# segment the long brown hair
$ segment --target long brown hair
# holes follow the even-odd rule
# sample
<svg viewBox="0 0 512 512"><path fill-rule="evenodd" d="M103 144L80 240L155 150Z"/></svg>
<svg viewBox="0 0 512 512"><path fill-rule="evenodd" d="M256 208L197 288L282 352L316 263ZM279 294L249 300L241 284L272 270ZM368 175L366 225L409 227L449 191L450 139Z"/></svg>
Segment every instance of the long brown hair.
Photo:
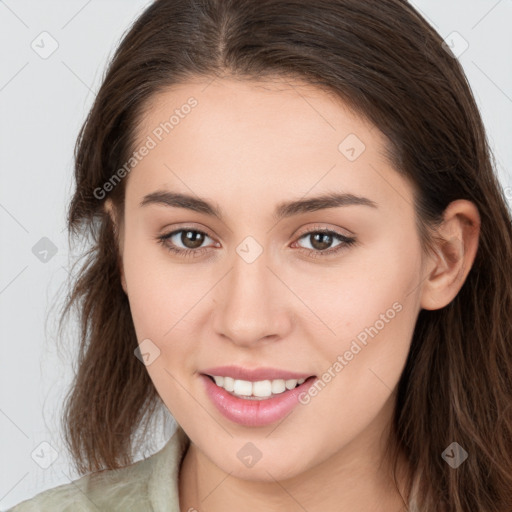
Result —
<svg viewBox="0 0 512 512"><path fill-rule="evenodd" d="M127 298L121 286L116 232L103 203L110 196L122 216L126 177L104 198L95 194L124 164L134 150L136 128L152 96L165 88L198 77L234 77L245 80L277 77L296 78L335 94L359 114L373 123L388 139L393 168L415 185L415 208L423 249L430 250L445 207L455 199L468 199L477 205L481 219L480 245L472 268L455 300L440 310L420 310L406 366L400 380L390 443L407 455L413 472L408 481L408 506L423 512L511 511L512 505L512 222L503 191L493 171L496 167L477 106L460 63L443 44L442 39L405 0L156 0L144 11L124 37L110 63L90 113L82 127L75 148L76 189L69 208L68 226L71 237L89 232L93 240L70 291L60 322L75 307L81 326L76 378L66 400L63 424L69 449L80 473L120 467L133 461L134 432L147 423L161 402L143 364L133 355L137 342ZM440 455L454 441L468 452L468 459L455 470Z"/></svg>

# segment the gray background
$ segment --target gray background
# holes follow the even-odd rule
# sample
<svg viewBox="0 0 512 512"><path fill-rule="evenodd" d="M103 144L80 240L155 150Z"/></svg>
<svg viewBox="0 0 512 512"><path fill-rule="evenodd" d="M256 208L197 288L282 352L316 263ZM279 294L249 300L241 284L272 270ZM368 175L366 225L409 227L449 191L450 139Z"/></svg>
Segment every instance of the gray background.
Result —
<svg viewBox="0 0 512 512"><path fill-rule="evenodd" d="M68 248L65 221L66 206L72 190L73 148L78 131L98 89L105 65L129 25L151 2L139 0L8 1L0 3L0 41L2 65L0 69L0 234L0 319L2 356L0 362L0 508L5 509L47 488L66 483L75 478L60 436L59 416L61 403L71 377L73 326L67 332L70 350L61 353L55 343L57 314L73 257ZM499 177L512 205L512 147L510 143L512 131L512 0L417 0L412 2L443 37L460 52L467 40L469 47L459 56L479 105L497 161ZM172 419L155 427L155 435L139 455L144 456L161 447L174 428ZM59 46L50 56L44 55L54 44Z"/></svg>

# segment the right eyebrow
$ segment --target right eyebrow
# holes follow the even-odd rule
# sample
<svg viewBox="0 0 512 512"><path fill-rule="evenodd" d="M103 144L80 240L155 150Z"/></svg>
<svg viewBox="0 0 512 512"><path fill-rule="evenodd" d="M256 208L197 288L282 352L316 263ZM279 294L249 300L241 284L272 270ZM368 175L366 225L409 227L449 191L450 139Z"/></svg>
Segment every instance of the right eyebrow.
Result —
<svg viewBox="0 0 512 512"><path fill-rule="evenodd" d="M222 214L219 207L210 203L204 199L198 198L191 195L163 190L159 190L146 195L143 199L140 204L141 207L152 204L160 204L172 207L176 207L183 208L216 217L220 220L222 220Z"/></svg>

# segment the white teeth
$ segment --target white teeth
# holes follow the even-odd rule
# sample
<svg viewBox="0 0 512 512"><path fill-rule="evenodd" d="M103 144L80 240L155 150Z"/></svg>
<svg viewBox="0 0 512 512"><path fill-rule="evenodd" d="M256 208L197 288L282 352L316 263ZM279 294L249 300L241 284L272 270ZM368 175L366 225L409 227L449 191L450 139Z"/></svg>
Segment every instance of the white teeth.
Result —
<svg viewBox="0 0 512 512"><path fill-rule="evenodd" d="M285 381L285 385L288 390L290 390L296 387L298 381L295 379L290 379Z"/></svg>
<svg viewBox="0 0 512 512"><path fill-rule="evenodd" d="M252 393L252 383L248 381L240 380L237 379L236 381L235 379L233 393L240 395L246 396L250 396Z"/></svg>
<svg viewBox="0 0 512 512"><path fill-rule="evenodd" d="M233 392L234 388L234 379L230 377L223 377L224 381L222 387L226 390L232 392Z"/></svg>
<svg viewBox="0 0 512 512"><path fill-rule="evenodd" d="M254 396L259 397L269 397L272 393L272 384L270 380L266 380L264 381L257 381L252 384L252 390L249 388ZM247 396L250 393L246 393Z"/></svg>
<svg viewBox="0 0 512 512"><path fill-rule="evenodd" d="M253 382L239 379L234 379L230 377L218 376L213 376L216 385L237 396L251 398L268 398L274 395L280 394L288 390L292 390L298 385L302 384L307 379L290 379L286 380L282 379L266 380Z"/></svg>
<svg viewBox="0 0 512 512"><path fill-rule="evenodd" d="M279 394L285 391L286 387L285 386L285 381L283 380L273 380L271 384L271 390L273 394Z"/></svg>

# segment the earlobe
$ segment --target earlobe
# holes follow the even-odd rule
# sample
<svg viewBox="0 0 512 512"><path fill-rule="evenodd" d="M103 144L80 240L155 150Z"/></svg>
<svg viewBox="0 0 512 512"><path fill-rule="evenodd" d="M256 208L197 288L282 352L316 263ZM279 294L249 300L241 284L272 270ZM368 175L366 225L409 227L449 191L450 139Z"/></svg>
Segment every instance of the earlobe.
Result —
<svg viewBox="0 0 512 512"><path fill-rule="evenodd" d="M114 231L117 237L118 230L117 223L118 225L115 206L110 198L107 198L104 203L103 206L105 213L107 213L110 218L112 223L114 227Z"/></svg>
<svg viewBox="0 0 512 512"><path fill-rule="evenodd" d="M126 282L122 265L122 263L120 268L121 278L121 284L124 291L126 295L128 295Z"/></svg>
<svg viewBox="0 0 512 512"><path fill-rule="evenodd" d="M456 296L462 287L474 261L477 252L481 221L477 207L472 202L465 200L456 200L449 204L443 215L444 221L437 230L435 254L429 257L427 274L424 278L422 290L421 305L422 309L433 310L440 309L450 303Z"/></svg>
<svg viewBox="0 0 512 512"><path fill-rule="evenodd" d="M120 276L121 285L125 293L128 294L126 281L124 273L123 261L122 256L122 237L120 231L119 223L117 217L117 212L115 207L111 199L107 198L104 203L104 208L105 212L109 215L114 228L115 240L117 244L118 248L118 264Z"/></svg>

